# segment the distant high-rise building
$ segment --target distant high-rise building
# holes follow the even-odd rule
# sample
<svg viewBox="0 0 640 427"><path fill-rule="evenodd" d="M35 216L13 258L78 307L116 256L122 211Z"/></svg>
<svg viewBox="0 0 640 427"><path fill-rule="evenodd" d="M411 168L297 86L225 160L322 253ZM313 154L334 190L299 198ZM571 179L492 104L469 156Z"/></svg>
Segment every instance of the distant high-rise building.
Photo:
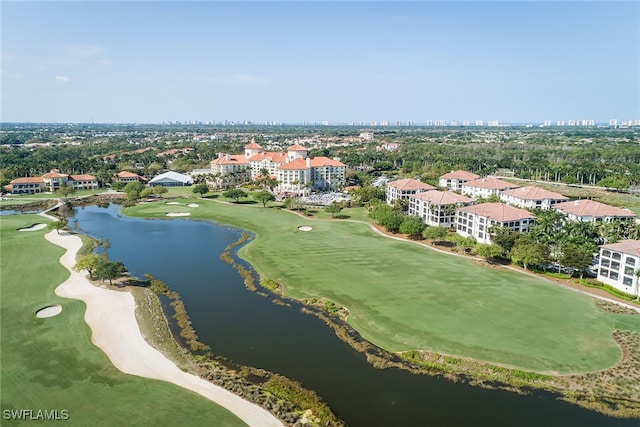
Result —
<svg viewBox="0 0 640 427"><path fill-rule="evenodd" d="M431 120L427 120L426 122L426 126L433 126L433 121Z"/></svg>
<svg viewBox="0 0 640 427"><path fill-rule="evenodd" d="M322 125L327 126L329 125L329 122L325 120L325 121L322 122Z"/></svg>
<svg viewBox="0 0 640 427"><path fill-rule="evenodd" d="M551 121L549 120L545 120L543 124L544 127L550 127L551 125Z"/></svg>
<svg viewBox="0 0 640 427"><path fill-rule="evenodd" d="M469 120L465 120L462 122L462 126L470 126L470 122Z"/></svg>
<svg viewBox="0 0 640 427"><path fill-rule="evenodd" d="M476 120L475 123L476 126L484 126L484 122L481 120Z"/></svg>
<svg viewBox="0 0 640 427"><path fill-rule="evenodd" d="M617 127L618 125L618 120L616 119L610 119L609 122L609 126L613 127Z"/></svg>
<svg viewBox="0 0 640 427"><path fill-rule="evenodd" d="M458 126L458 121L456 120L452 120L450 123L451 126Z"/></svg>
<svg viewBox="0 0 640 427"><path fill-rule="evenodd" d="M499 126L499 121L497 120L490 120L487 125L492 127Z"/></svg>
<svg viewBox="0 0 640 427"><path fill-rule="evenodd" d="M558 126L565 126L565 121L563 120L558 120L556 124Z"/></svg>

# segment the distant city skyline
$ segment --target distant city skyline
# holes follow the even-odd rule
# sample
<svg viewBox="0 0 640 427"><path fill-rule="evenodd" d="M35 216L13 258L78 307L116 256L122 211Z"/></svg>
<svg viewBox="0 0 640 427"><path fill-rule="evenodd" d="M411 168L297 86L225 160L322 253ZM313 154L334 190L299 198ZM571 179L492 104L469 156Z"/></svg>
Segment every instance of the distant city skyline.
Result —
<svg viewBox="0 0 640 427"><path fill-rule="evenodd" d="M250 121L254 123L365 124L387 122L389 126L435 122L468 126L489 122L557 125L570 120L619 125L640 119L640 2L419 2L197 2L7 2L2 3L1 115L1 122L141 123Z"/></svg>

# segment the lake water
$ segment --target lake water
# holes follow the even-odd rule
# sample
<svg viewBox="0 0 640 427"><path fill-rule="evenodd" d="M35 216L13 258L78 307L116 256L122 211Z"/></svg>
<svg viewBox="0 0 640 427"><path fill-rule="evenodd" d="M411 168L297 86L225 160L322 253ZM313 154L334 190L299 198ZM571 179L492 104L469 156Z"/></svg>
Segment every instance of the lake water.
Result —
<svg viewBox="0 0 640 427"><path fill-rule="evenodd" d="M245 289L242 279L230 265L220 261L219 257L226 246L239 238L240 232L207 222L181 219L165 220L146 220L121 216L118 205L107 208L92 206L77 208L75 218L82 232L101 240L108 239L110 243L107 253L111 259L123 261L132 274L141 277L146 272L166 282L170 288L180 293L200 340L209 345L214 353L227 357L239 363L278 372L316 391L349 426L361 427L384 426L582 426L638 426L638 421L613 419L557 400L551 395L522 396L502 391L492 391L422 375L414 375L399 369L378 370L369 365L363 355L354 351L336 337L332 330L315 317L303 314L297 309L275 305L269 300Z"/></svg>

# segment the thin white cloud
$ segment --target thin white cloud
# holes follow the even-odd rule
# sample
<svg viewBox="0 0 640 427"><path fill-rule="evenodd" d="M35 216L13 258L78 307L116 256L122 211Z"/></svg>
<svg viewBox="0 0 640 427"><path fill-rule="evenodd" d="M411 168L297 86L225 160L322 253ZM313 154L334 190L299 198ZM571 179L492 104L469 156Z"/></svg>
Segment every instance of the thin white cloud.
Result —
<svg viewBox="0 0 640 427"><path fill-rule="evenodd" d="M67 45L63 50L66 57L79 60L84 59L92 59L100 56L104 50L101 46L87 45Z"/></svg>
<svg viewBox="0 0 640 427"><path fill-rule="evenodd" d="M237 73L227 77L214 77L210 79L210 81L217 84L221 84L229 86L244 87L265 87L273 85L272 81L259 76L256 76L245 73Z"/></svg>
<svg viewBox="0 0 640 427"><path fill-rule="evenodd" d="M0 70L0 74L2 77L11 78L20 79L24 77L24 75L19 73L15 73L7 71L7 70L2 69Z"/></svg>
<svg viewBox="0 0 640 427"><path fill-rule="evenodd" d="M56 82L60 84L65 84L69 83L71 79L69 77L61 75L56 75L55 78Z"/></svg>

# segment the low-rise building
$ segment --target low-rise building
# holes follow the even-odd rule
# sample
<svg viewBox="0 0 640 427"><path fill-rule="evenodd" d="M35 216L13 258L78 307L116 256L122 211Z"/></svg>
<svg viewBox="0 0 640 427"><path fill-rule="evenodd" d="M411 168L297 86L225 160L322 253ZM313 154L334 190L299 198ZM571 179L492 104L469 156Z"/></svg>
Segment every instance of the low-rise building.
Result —
<svg viewBox="0 0 640 427"><path fill-rule="evenodd" d="M98 182L95 176L88 174L80 174L78 175L69 175L67 183L75 190L91 190L99 188Z"/></svg>
<svg viewBox="0 0 640 427"><path fill-rule="evenodd" d="M569 201L569 198L560 194L534 186L530 186L526 187L522 187L501 192L500 197L501 201L510 205L530 209L539 209L548 210L555 204Z"/></svg>
<svg viewBox="0 0 640 427"><path fill-rule="evenodd" d="M489 229L494 225L508 228L512 230L524 233L528 231L535 222L535 216L528 211L501 203L485 203L481 204L459 208L456 213L456 233L464 237L473 237L480 243L491 244L491 239Z"/></svg>
<svg viewBox="0 0 640 427"><path fill-rule="evenodd" d="M189 176L172 171L168 171L153 178L148 182L152 186L163 186L167 187L180 186L189 186L193 184L193 179Z"/></svg>
<svg viewBox="0 0 640 427"><path fill-rule="evenodd" d="M43 192L54 192L63 187L70 187L76 190L87 190L99 188L99 184L95 176L87 174L70 175L62 173L57 169L53 169L40 177L23 177L12 180L6 189L13 194L31 194Z"/></svg>
<svg viewBox="0 0 640 427"><path fill-rule="evenodd" d="M467 197L452 192L432 190L413 195L409 199L409 205L408 214L420 217L427 225L436 226L440 226L449 228L455 226L456 209L473 204L474 200Z"/></svg>
<svg viewBox="0 0 640 427"><path fill-rule="evenodd" d="M462 194L466 195L473 198L489 198L492 196L500 196L501 192L517 188L520 186L492 177L487 177L485 178L481 178L463 183L462 182L461 189Z"/></svg>
<svg viewBox="0 0 640 427"><path fill-rule="evenodd" d="M442 188L448 188L454 191L461 191L463 184L480 178L480 176L470 172L461 170L457 170L443 175L439 177L439 186Z"/></svg>
<svg viewBox="0 0 640 427"><path fill-rule="evenodd" d="M44 180L40 177L24 177L20 178L17 178L11 181L9 185L4 188L12 194L31 194L40 193L45 191Z"/></svg>
<svg viewBox="0 0 640 427"><path fill-rule="evenodd" d="M211 166L211 174L225 175L233 173L246 173L250 168L249 161L245 155L235 155L220 153L218 153L218 158L210 162Z"/></svg>
<svg viewBox="0 0 640 427"><path fill-rule="evenodd" d="M636 215L630 210L615 207L591 200L584 199L555 204L552 208L564 214L569 220L587 222L610 222L618 220L627 221L633 221Z"/></svg>
<svg viewBox="0 0 640 427"><path fill-rule="evenodd" d="M640 271L640 240L625 240L615 243L601 246L598 270L597 280L602 282L631 295L640 296L640 291L639 278L636 272Z"/></svg>
<svg viewBox="0 0 640 427"><path fill-rule="evenodd" d="M437 188L435 187L415 179L407 178L388 182L386 185L386 202L391 205L395 199L408 199L413 195L427 191L435 190Z"/></svg>
<svg viewBox="0 0 640 427"><path fill-rule="evenodd" d="M117 180L125 183L138 181L144 183L148 182L147 178L146 178L135 173L130 172L126 171L122 171L117 174Z"/></svg>

